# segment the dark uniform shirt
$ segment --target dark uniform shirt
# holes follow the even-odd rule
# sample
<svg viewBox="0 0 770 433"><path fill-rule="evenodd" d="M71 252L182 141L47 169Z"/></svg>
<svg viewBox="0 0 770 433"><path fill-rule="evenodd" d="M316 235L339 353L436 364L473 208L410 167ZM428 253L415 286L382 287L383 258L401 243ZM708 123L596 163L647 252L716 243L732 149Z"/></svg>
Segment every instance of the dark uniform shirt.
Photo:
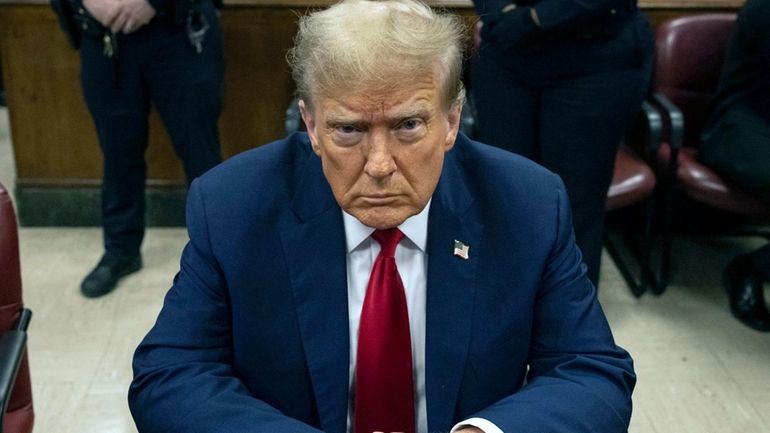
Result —
<svg viewBox="0 0 770 433"><path fill-rule="evenodd" d="M729 108L738 103L743 103L755 113L770 123L770 0L748 0L740 12L729 42L724 65L717 93L713 101L709 123L713 125L724 113Z"/></svg>

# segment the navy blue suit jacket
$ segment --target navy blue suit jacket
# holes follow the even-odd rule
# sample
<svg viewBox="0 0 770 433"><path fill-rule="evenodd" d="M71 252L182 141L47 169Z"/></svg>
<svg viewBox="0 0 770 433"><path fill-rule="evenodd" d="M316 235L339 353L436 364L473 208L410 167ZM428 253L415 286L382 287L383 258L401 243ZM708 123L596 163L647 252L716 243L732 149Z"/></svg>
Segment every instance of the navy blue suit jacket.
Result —
<svg viewBox="0 0 770 433"><path fill-rule="evenodd" d="M310 432L345 433L348 407L349 355L346 273L346 248L342 215L305 134L294 134L286 139L233 157L194 182L189 192L187 215L190 240L182 255L181 266L156 323L137 350L128 403L141 433L170 432ZM509 432L621 432L627 429L635 380L630 355L616 346L585 271L572 234L569 205L559 177L518 156L471 141L461 135L446 159L429 213L426 331L426 395L429 432L444 432L467 417L482 416ZM454 239L470 244L470 259L464 260L452 254Z"/></svg>

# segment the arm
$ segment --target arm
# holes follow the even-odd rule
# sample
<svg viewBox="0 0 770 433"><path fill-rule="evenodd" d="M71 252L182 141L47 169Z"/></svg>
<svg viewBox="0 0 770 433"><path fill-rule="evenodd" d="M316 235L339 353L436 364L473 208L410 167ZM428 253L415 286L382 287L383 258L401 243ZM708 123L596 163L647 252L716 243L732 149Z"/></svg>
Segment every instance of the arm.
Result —
<svg viewBox="0 0 770 433"><path fill-rule="evenodd" d="M734 25L732 40L736 38L736 33L740 33L744 35L742 39L746 40L750 40L756 45L757 57L763 68L770 71L770 25L770 3L760 0L748 0L738 13L736 22Z"/></svg>
<svg viewBox="0 0 770 433"><path fill-rule="evenodd" d="M105 27L109 28L115 33L119 32L130 33L136 30L147 23L155 16L157 4L146 0L83 0L83 5L90 15L98 21ZM156 2L163 0L152 0Z"/></svg>
<svg viewBox="0 0 770 433"><path fill-rule="evenodd" d="M635 382L632 361L628 353L615 345L604 315L596 298L596 291L586 276L571 228L571 218L566 194L561 183L558 189L556 225L558 232L542 276L542 281L534 309L534 319L529 359L529 371L527 383L522 389L474 415L492 422L505 432L572 433L615 433L627 431L631 413L631 395Z"/></svg>
<svg viewBox="0 0 770 433"><path fill-rule="evenodd" d="M585 19L589 19L604 13L608 13L613 9L620 9L632 2L628 0L545 0L534 5L542 27L546 31L563 27Z"/></svg>
<svg viewBox="0 0 770 433"><path fill-rule="evenodd" d="M155 325L137 349L133 361L134 378L129 391L129 405L138 429L142 433L169 432L200 433L223 432L257 432L318 433L316 429L289 417L262 401L253 397L236 375L232 367L233 350L232 346L231 311L226 282L210 244L203 197L200 191L200 184L196 181L190 187L187 210L187 222L190 240L182 255L181 268L174 281Z"/></svg>
<svg viewBox="0 0 770 433"><path fill-rule="evenodd" d="M632 4L632 0L543 0L531 6L525 6L511 7L517 3L513 0L474 0L475 8L485 25L489 26L493 34L506 48L512 48L524 45L528 42L537 39L544 32L566 28L585 20L609 13L613 9L621 9L626 6Z"/></svg>

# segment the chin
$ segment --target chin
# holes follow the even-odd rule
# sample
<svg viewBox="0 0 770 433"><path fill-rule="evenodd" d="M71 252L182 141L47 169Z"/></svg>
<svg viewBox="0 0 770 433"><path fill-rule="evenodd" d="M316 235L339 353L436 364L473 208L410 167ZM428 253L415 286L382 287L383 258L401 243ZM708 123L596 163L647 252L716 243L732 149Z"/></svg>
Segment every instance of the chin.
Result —
<svg viewBox="0 0 770 433"><path fill-rule="evenodd" d="M387 210L370 209L365 211L354 213L350 213L354 216L366 226L382 230L399 226L401 224L411 215L404 212L394 212Z"/></svg>

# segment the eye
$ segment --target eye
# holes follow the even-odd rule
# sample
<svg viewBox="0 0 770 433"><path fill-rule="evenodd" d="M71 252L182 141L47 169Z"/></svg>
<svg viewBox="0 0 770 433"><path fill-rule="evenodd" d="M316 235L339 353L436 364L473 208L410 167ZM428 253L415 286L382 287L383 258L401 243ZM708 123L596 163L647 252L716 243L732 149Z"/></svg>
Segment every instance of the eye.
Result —
<svg viewBox="0 0 770 433"><path fill-rule="evenodd" d="M331 131L334 142L341 146L346 147L353 146L359 142L364 132L364 128L354 123L340 123L331 126Z"/></svg>
<svg viewBox="0 0 770 433"><path fill-rule="evenodd" d="M411 131L416 129L423 125L423 123L421 119L413 118L406 120L400 124L400 128L404 130Z"/></svg>
<svg viewBox="0 0 770 433"><path fill-rule="evenodd" d="M337 125L335 128L338 133L345 134L352 134L356 132L360 132L359 128L353 125L347 124L343 124L345 125Z"/></svg>
<svg viewBox="0 0 770 433"><path fill-rule="evenodd" d="M426 132L426 127L424 119L417 117L408 118L399 123L395 131L396 135L404 142L414 142L423 137Z"/></svg>

